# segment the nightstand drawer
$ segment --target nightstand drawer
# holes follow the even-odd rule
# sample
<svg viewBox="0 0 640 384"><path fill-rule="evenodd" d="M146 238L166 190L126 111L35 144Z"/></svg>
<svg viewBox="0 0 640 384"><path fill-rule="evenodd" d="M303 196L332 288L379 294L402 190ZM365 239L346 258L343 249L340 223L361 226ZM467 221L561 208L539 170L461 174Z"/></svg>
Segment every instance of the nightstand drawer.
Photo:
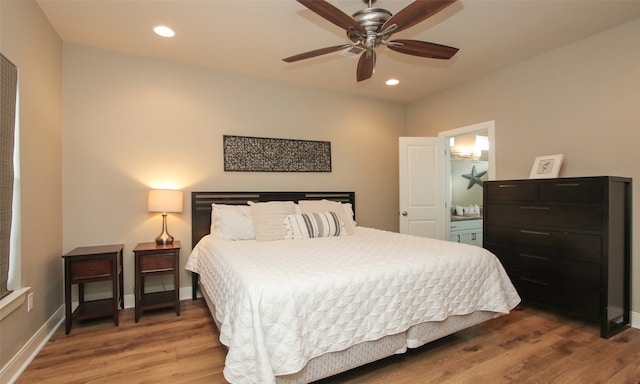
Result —
<svg viewBox="0 0 640 384"><path fill-rule="evenodd" d="M145 273L145 272L164 271L170 271L174 269L174 253L162 253L164 254L142 255L140 257L140 272Z"/></svg>
<svg viewBox="0 0 640 384"><path fill-rule="evenodd" d="M91 260L73 261L70 263L71 271L71 280L74 281L84 279L90 279L104 277L110 277L112 274L112 258L107 259L99 259Z"/></svg>

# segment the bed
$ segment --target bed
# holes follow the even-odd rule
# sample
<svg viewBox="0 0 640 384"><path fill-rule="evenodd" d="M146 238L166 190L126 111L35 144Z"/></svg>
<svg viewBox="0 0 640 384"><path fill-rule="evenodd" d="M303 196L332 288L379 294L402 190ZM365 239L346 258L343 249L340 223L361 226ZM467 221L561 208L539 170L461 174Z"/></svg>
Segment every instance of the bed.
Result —
<svg viewBox="0 0 640 384"><path fill-rule="evenodd" d="M480 247L412 236L358 226L355 222L355 194L351 192L192 192L192 251L185 267L193 274L193 298L199 289L220 332L220 341L228 348L223 374L230 383L308 383L417 347L495 317L506 314L518 304L520 299L504 270L494 255Z"/></svg>

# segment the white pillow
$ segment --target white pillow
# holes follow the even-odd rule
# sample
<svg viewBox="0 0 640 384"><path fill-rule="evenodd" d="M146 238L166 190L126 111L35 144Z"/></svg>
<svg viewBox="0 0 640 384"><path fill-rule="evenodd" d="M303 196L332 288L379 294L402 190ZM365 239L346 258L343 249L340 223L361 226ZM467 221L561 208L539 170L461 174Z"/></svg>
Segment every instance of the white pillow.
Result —
<svg viewBox="0 0 640 384"><path fill-rule="evenodd" d="M212 203L211 228L211 234L215 239L238 240L249 240L255 238L253 226L253 221L251 215L250 206L246 205L228 205Z"/></svg>
<svg viewBox="0 0 640 384"><path fill-rule="evenodd" d="M302 213L331 212L336 212L343 223L347 235L355 233L356 223L353 218L354 216L352 205L348 203L341 204L340 202L323 199L321 200L301 200L298 202Z"/></svg>
<svg viewBox="0 0 640 384"><path fill-rule="evenodd" d="M251 216L253 221L255 237L256 241L266 241L281 240L285 238L286 233L284 221L287 216L296 213L295 204L291 201L282 202L276 201L270 202L261 202L263 203L248 202L251 210Z"/></svg>
<svg viewBox="0 0 640 384"><path fill-rule="evenodd" d="M338 215L334 212L316 212L318 213L288 215L284 221L286 232L285 239L305 239L321 237L342 236L345 234L344 226Z"/></svg>

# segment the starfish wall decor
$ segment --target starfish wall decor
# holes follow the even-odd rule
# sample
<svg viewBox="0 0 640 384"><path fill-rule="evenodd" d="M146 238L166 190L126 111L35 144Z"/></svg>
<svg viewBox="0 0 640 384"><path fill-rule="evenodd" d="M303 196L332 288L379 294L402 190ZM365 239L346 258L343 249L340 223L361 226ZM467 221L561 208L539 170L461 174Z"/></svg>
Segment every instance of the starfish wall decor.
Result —
<svg viewBox="0 0 640 384"><path fill-rule="evenodd" d="M473 186L477 184L477 185L482 186L484 182L480 179L488 172L486 171L482 171L477 173L475 165L472 168L472 169L470 174L463 174L462 177L469 180L468 184L467 189L471 189Z"/></svg>

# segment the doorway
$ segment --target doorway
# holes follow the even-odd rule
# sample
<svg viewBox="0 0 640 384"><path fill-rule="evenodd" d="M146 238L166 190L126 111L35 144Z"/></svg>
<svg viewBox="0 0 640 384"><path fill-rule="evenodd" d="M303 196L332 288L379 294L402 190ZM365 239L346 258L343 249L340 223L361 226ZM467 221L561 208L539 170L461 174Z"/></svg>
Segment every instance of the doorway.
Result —
<svg viewBox="0 0 640 384"><path fill-rule="evenodd" d="M487 164L487 180L495 179L495 121L485 122L442 132L436 137L400 137L399 142L399 171L400 207L399 214L400 232L415 235L445 240L452 240L451 209L452 205L451 194L451 153L449 143L450 139L470 135L485 136L490 149L486 152ZM481 243L481 233L471 234L471 238L475 238L476 243Z"/></svg>
<svg viewBox="0 0 640 384"><path fill-rule="evenodd" d="M482 246L482 217L483 209L482 204L483 182L487 180L495 180L495 121L488 121L438 133L440 138L444 138L446 145L445 173L446 177L445 189L446 203L445 226L448 230L448 240Z"/></svg>

